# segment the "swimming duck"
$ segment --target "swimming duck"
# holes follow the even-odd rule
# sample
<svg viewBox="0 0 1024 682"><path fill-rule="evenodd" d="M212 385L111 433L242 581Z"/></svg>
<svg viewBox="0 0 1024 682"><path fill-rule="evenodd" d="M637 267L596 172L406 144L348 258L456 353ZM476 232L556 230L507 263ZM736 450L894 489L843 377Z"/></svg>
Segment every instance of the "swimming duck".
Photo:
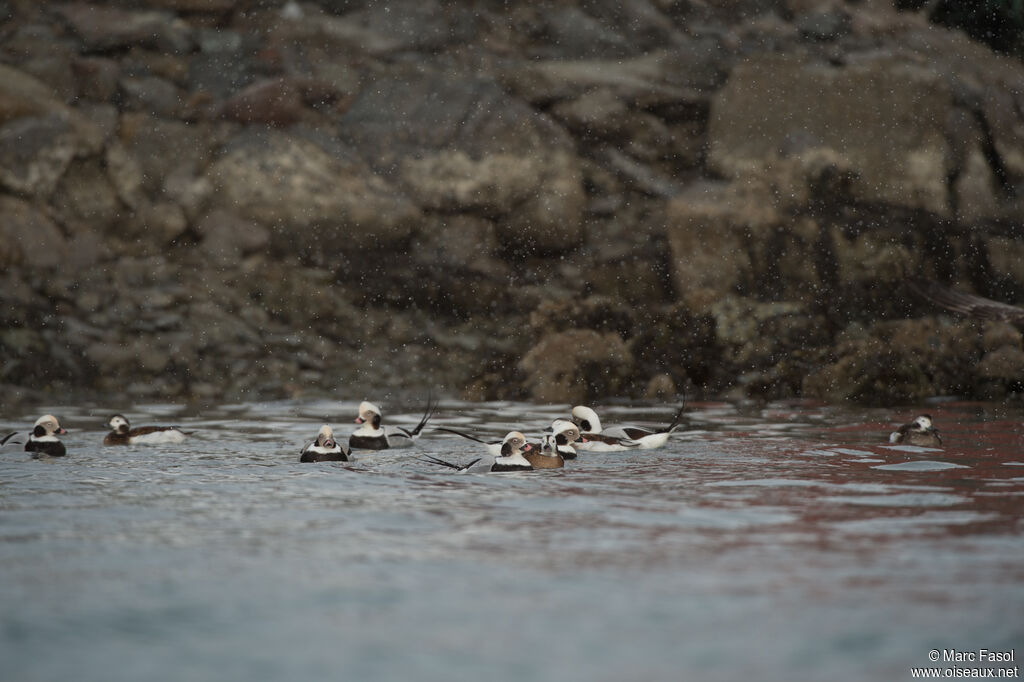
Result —
<svg viewBox="0 0 1024 682"><path fill-rule="evenodd" d="M300 462L345 461L349 461L348 453L339 442L335 440L332 429L329 425L325 424L321 427L315 440L307 444L301 452Z"/></svg>
<svg viewBox="0 0 1024 682"><path fill-rule="evenodd" d="M603 429L599 418L594 410L585 406L574 406L572 410L572 421L580 427L581 439L577 449L597 451L619 451L633 449L652 449L664 446L673 432L680 427L684 406L680 406L672 421L666 429L654 430L633 426L620 426Z"/></svg>
<svg viewBox="0 0 1024 682"><path fill-rule="evenodd" d="M542 437L541 443L539 447L531 447L529 451L525 452L523 456L531 465L535 469L544 469L563 468L565 457L560 453L558 445L556 441L556 436L552 434L547 434ZM565 439L564 434L561 438Z"/></svg>
<svg viewBox="0 0 1024 682"><path fill-rule="evenodd" d="M57 457L66 455L66 449L64 445L56 436L68 433L65 429L61 427L56 417L52 415L44 415L35 422L34 428L25 445L24 450L28 452L35 452L35 456L42 455Z"/></svg>
<svg viewBox="0 0 1024 682"><path fill-rule="evenodd" d="M564 459L574 459L578 456L574 445L581 437L579 429L576 424L567 420L557 419L552 422L550 434L553 446L557 454ZM534 450L539 451L544 443L534 446Z"/></svg>
<svg viewBox="0 0 1024 682"><path fill-rule="evenodd" d="M494 473L532 470L534 465L523 455L533 449L524 436L520 431L511 431L503 439L499 455L480 458L474 460L465 465L459 465L431 456L425 456L420 460L433 464L448 467L462 473Z"/></svg>
<svg viewBox="0 0 1024 682"><path fill-rule="evenodd" d="M938 430L934 427L930 415L924 414L915 418L912 422L902 425L895 431L890 434L889 442L895 444L902 444L926 447L940 447L942 443Z"/></svg>
<svg viewBox="0 0 1024 682"><path fill-rule="evenodd" d="M418 438L426 424L432 415L435 406L432 400L428 399L426 410L418 425L411 431L401 427L381 427L382 418L380 409L372 403L364 400L359 406L355 422L362 426L351 434L349 441L349 449L361 449L380 450L392 448L407 447L411 445L414 439Z"/></svg>
<svg viewBox="0 0 1024 682"><path fill-rule="evenodd" d="M185 433L176 427L160 426L145 426L132 429L127 418L120 414L115 414L109 420L107 426L113 430L104 437L103 445L166 444L182 443L185 439Z"/></svg>
<svg viewBox="0 0 1024 682"><path fill-rule="evenodd" d="M559 453L567 459L575 458L577 454L572 444L580 438L579 428L573 423L567 420L557 419L552 422L551 431L555 435ZM447 427L439 426L434 429L447 432L485 445L489 455L498 456L505 440L486 440L465 432ZM533 445L533 450L538 450L540 445Z"/></svg>

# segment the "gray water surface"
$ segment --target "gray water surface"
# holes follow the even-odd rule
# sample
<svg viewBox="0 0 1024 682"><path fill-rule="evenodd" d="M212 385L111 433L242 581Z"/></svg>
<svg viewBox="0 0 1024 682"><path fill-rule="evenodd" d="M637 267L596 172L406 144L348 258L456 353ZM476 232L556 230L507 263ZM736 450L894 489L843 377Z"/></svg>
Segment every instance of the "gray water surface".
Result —
<svg viewBox="0 0 1024 682"><path fill-rule="evenodd" d="M298 451L326 420L340 436L352 430L357 402L306 401L221 406L198 413L175 405L142 405L127 411L134 425L174 423L194 433L184 445L102 447L105 420L124 406L44 406L0 419L0 434L29 427L38 415L52 411L69 430L67 458L35 460L21 452L0 452L0 672L4 680L580 680L903 680L935 649L1011 649L1024 656L1024 432L1021 408L950 403L928 406L948 445L940 450L888 447L886 433L916 413L779 405L758 408L720 404L691 405L685 429L660 451L583 454L563 470L494 475L461 475L423 463L421 453L464 462L480 455L476 444L430 429L414 449L358 453L356 463L299 464ZM536 435L568 406L443 402L434 421L496 438L513 427ZM601 408L604 423L665 424L676 410L669 405ZM384 405L386 423L414 425L421 413L415 404Z"/></svg>

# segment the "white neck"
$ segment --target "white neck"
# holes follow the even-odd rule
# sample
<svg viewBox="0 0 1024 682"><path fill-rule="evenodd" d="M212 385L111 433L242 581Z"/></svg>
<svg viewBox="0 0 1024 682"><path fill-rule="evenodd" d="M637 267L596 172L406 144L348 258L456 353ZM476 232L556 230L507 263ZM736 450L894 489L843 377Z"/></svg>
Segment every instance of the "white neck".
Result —
<svg viewBox="0 0 1024 682"><path fill-rule="evenodd" d="M500 456L495 459L495 463L501 465L519 465L530 466L529 461L519 451L506 456Z"/></svg>
<svg viewBox="0 0 1024 682"><path fill-rule="evenodd" d="M374 429L371 422L366 422L358 428L353 434L356 435L366 437L378 437L385 434L383 428Z"/></svg>

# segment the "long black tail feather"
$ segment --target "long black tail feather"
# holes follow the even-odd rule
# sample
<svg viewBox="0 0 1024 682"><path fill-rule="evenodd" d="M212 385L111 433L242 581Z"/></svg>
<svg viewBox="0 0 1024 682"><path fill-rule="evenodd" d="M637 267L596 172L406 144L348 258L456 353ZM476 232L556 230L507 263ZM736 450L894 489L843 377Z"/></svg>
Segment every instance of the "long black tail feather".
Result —
<svg viewBox="0 0 1024 682"><path fill-rule="evenodd" d="M427 405L423 416L417 426L411 431L411 435L414 437L419 435L429 420L433 415L436 408L436 402L433 397L431 392L428 396Z"/></svg>
<svg viewBox="0 0 1024 682"><path fill-rule="evenodd" d="M479 443L488 444L488 442L482 439L467 433L450 428L446 427L434 427L434 430L445 431Z"/></svg>
<svg viewBox="0 0 1024 682"><path fill-rule="evenodd" d="M459 471L466 470L481 460L482 458L473 459L469 464L462 466L435 457L428 455L426 455L417 459L421 461L432 464L447 467Z"/></svg>
<svg viewBox="0 0 1024 682"><path fill-rule="evenodd" d="M13 437L17 435L17 432L12 432L6 436L1 440L0 441L0 445L4 445L5 444ZM14 443L19 442L17 441L13 441Z"/></svg>
<svg viewBox="0 0 1024 682"><path fill-rule="evenodd" d="M686 405L684 401L680 406L672 421L666 430L666 432L671 433L678 428L682 427L682 420Z"/></svg>

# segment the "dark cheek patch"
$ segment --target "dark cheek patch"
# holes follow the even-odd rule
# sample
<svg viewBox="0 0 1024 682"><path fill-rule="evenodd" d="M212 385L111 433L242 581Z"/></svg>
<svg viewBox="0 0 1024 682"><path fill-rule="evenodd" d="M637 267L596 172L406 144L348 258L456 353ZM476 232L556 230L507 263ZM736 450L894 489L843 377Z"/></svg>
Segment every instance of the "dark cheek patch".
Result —
<svg viewBox="0 0 1024 682"><path fill-rule="evenodd" d="M377 414L375 414L372 421L373 427L375 430L380 428L381 420L381 415Z"/></svg>
<svg viewBox="0 0 1024 682"><path fill-rule="evenodd" d="M510 455L512 450L510 444L506 442L502 444L500 451L502 456L506 456Z"/></svg>
<svg viewBox="0 0 1024 682"><path fill-rule="evenodd" d="M36 425L33 431L33 435L36 437L42 437L46 435L46 430L40 425Z"/></svg>

